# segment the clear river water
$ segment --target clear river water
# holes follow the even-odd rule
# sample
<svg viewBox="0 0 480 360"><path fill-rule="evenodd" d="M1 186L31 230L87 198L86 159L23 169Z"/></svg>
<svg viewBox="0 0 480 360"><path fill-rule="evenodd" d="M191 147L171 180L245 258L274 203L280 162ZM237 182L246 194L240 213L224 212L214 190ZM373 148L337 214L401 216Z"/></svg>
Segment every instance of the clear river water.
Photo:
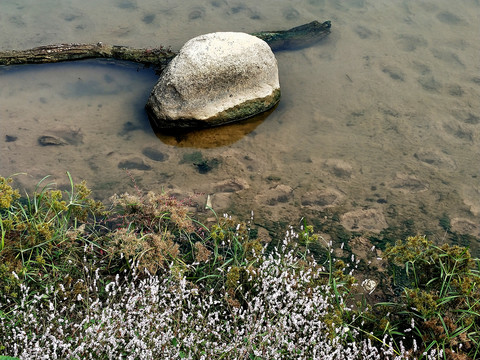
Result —
<svg viewBox="0 0 480 360"><path fill-rule="evenodd" d="M409 234L427 234L437 242L450 241L470 246L478 255L480 240L480 2L476 0L397 0L189 0L1 0L0 5L0 50L21 49L56 43L105 43L141 47L165 46L177 50L193 36L216 31L251 32L286 29L315 20L332 22L332 32L326 39L305 49L277 52L282 98L278 107L266 117L196 133L174 136L154 133L143 108L158 77L153 70L132 64L107 61L87 61L49 65L0 67L0 175L15 175L16 185L29 190L46 175L60 187L67 186L67 170L76 181L86 179L97 198L104 200L115 193L135 191L132 177L141 190L166 191L193 200L200 215L212 215L204 209L208 195L214 210L248 219L253 210L256 222L271 230L287 224L297 225L304 216L335 240L361 233L376 241L391 241ZM47 145L52 138L61 145Z"/></svg>

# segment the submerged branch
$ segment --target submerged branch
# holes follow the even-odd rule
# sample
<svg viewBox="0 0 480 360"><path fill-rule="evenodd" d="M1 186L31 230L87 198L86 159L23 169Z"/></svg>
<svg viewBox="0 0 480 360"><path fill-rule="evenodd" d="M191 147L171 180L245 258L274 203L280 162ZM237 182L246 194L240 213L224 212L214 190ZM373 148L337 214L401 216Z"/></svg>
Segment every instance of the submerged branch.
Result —
<svg viewBox="0 0 480 360"><path fill-rule="evenodd" d="M30 49L17 51L17 50L6 51L0 52L0 65L38 64L43 63L50 63L95 58L109 58L119 60L123 60L158 66L167 64L177 54L169 50L163 48L147 49L138 49L121 46L113 46L104 44L100 42L96 44L60 44L43 46Z"/></svg>
<svg viewBox="0 0 480 360"><path fill-rule="evenodd" d="M176 53L168 49L162 47L149 49L137 49L123 46L111 45L107 45L100 42L96 44L62 44L42 46L26 50L16 50L0 51L0 65L9 65L30 64L49 63L96 58L107 58L134 62L161 67L167 64L172 58L176 56ZM280 50L295 47L295 48L309 46L312 42L320 40L329 34L331 25L330 20L323 23L316 21L287 30L281 31L268 31L251 34L267 42L271 46L273 50Z"/></svg>

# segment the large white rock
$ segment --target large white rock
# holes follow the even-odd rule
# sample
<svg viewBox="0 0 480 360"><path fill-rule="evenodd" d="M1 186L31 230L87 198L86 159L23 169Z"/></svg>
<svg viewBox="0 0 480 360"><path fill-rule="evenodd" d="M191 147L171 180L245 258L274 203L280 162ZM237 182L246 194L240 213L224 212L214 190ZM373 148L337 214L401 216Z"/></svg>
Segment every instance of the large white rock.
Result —
<svg viewBox="0 0 480 360"><path fill-rule="evenodd" d="M215 126L244 119L266 111L275 105L280 100L280 91L277 62L275 57L267 43L253 36L244 33L228 32L219 32L199 36L188 41L163 72L152 92L146 106L147 112L152 123L158 128L179 128Z"/></svg>

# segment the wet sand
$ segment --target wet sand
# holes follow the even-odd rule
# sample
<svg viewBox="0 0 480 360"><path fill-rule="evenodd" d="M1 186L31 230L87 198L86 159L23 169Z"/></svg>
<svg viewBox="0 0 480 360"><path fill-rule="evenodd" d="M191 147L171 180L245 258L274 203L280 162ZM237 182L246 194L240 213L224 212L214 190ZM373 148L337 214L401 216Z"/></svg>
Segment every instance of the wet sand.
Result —
<svg viewBox="0 0 480 360"><path fill-rule="evenodd" d="M154 72L130 65L91 61L73 64L0 68L0 137L1 151L0 174L6 176L20 172L28 173L16 177L19 186L30 187L48 174L62 187L67 181L65 171L70 171L76 180L86 179L99 198L104 199L116 192L133 191L132 175L142 189L160 191L167 189L182 196L194 195L201 213L208 194L215 210L248 217L253 210L258 224L297 223L301 217L337 219L348 231L381 237L391 229L407 226L412 233L426 233L440 243L450 236L445 231L446 218L451 231L470 241L473 249L478 251L480 232L480 105L480 70L477 20L480 7L477 2L465 0L452 5L449 1L391 2L354 0L342 1L198 1L192 2L123 0L98 2L90 0L79 3L64 1L60 7L53 1L8 1L0 4L0 49L25 48L60 42L105 42L139 47L165 45L177 49L192 36L214 31L254 31L289 28L315 19L332 21L332 32L325 41L305 49L277 53L283 98L273 113L250 128L238 126L198 135L190 144L185 138L156 137L142 108L156 80ZM198 143L202 136L219 148ZM224 142L230 131L234 140Z"/></svg>

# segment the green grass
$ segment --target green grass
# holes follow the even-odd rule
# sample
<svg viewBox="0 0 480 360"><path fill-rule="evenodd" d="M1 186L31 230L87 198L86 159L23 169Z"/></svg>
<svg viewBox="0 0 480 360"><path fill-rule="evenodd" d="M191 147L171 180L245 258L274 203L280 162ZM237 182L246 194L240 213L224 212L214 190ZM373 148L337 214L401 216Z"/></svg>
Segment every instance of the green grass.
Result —
<svg viewBox="0 0 480 360"><path fill-rule="evenodd" d="M55 309L64 322L81 323L84 332L98 325L108 328L109 323L99 324L97 319L85 322L85 316L95 319L99 312L120 306L114 301L129 302L122 291L136 297L130 285L139 290L154 277L163 281L168 290L179 287L211 299L210 310L198 310L206 317L215 313L222 326L232 321L240 328L249 322L236 317L239 311L251 311L256 303L263 303L265 308L251 316L273 315L263 325L275 326L284 319L283 309L298 306L318 292L328 312L305 312L303 321L317 320L323 324L322 336L344 346L369 343L374 348L400 358L474 359L480 357L480 261L472 258L467 248L445 244L438 246L422 236L414 236L387 246L384 256L389 265L391 284L384 289L384 301L373 303L364 296L354 274L346 272L349 264L332 256L333 247L316 234L313 227L305 223L298 229L288 228L286 238L273 248L255 237L256 232L251 223L215 215L218 220L212 225L205 225L188 214L188 199L180 200L163 193L144 192L137 188L135 194L113 195L109 209L92 199L86 183L74 184L69 173L69 191L59 191L46 177L39 182L34 192L23 196L11 186L11 179L0 178L0 355L0 359L7 359L13 346L9 341L16 330L25 329L27 339L39 336L29 324L28 316L32 316L44 326L49 322L42 319ZM261 337L252 330L252 337L245 335L244 353L220 353L211 358L234 358L263 359L259 354L273 347L262 339L272 334L264 333ZM278 306L265 297L264 288L283 275L288 286ZM178 358L199 358L182 337L174 336L166 346L177 350ZM190 306L183 303L178 310L172 309L171 332L197 336L194 329L185 328L179 313ZM292 340L301 344L307 340L298 336L286 343L278 340L278 358L292 358ZM322 262L314 260L309 248L323 249ZM236 330L228 327L233 333L218 334L219 338L228 339ZM72 333L59 340L67 343L76 337ZM150 306L142 303L135 311L143 311ZM302 334L298 328L291 328L287 333ZM296 352L308 355L308 345ZM148 287L144 297L152 296L154 290ZM112 290L112 286L122 290L118 293ZM192 324L199 320L192 316Z"/></svg>

